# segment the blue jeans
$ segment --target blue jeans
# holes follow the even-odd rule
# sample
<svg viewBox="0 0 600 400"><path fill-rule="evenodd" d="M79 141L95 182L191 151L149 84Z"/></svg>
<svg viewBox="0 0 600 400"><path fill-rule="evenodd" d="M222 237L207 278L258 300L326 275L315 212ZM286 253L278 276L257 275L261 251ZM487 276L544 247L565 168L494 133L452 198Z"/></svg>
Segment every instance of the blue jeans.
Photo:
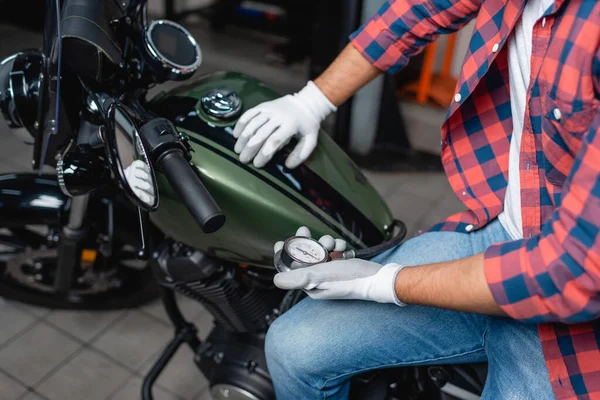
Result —
<svg viewBox="0 0 600 400"><path fill-rule="evenodd" d="M464 313L429 307L416 306L398 307L394 305L363 301L324 301L307 298L276 320L269 329L266 340L267 362L278 400L299 399L347 399L349 394L349 380L353 375L370 370L404 366L466 363L489 361L489 370L482 399L529 399L542 400L554 398L536 326L519 322L511 319ZM414 238L378 257L375 261L385 264L395 262L414 266L467 257L484 251L493 243L510 240L508 234L496 219L482 229L471 233L431 232Z"/></svg>

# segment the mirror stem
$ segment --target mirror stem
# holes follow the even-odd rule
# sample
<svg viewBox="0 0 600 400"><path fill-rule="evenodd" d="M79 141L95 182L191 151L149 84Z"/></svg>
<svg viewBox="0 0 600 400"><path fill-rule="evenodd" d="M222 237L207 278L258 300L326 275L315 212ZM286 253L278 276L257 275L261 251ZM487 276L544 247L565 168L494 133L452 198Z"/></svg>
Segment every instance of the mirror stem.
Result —
<svg viewBox="0 0 600 400"><path fill-rule="evenodd" d="M138 207L138 215L140 230L141 246L138 250L136 255L139 260L143 261L148 260L149 256L149 214L145 211Z"/></svg>

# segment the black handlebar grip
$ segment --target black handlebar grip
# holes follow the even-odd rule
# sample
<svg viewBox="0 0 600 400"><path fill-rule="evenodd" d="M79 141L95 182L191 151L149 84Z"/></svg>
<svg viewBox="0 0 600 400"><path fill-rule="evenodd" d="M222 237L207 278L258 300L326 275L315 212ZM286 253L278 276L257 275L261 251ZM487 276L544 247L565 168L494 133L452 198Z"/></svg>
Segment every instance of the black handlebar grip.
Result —
<svg viewBox="0 0 600 400"><path fill-rule="evenodd" d="M200 226L205 233L211 233L215 232L221 228L225 222L225 216L196 173L193 168L186 160L181 150L177 149L171 149L163 154L158 161L158 167L163 172L174 189Z"/></svg>

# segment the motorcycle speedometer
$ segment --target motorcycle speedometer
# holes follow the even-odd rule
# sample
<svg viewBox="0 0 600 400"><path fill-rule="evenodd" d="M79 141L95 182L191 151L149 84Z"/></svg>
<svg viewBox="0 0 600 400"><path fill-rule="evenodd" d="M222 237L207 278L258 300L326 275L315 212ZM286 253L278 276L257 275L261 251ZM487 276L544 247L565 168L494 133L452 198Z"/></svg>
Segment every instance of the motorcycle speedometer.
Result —
<svg viewBox="0 0 600 400"><path fill-rule="evenodd" d="M328 261L329 257L329 252L323 245L316 240L309 238L298 236L294 236L287 239L284 243L282 250L275 255L275 266L279 272L283 272L316 264Z"/></svg>
<svg viewBox="0 0 600 400"><path fill-rule="evenodd" d="M202 56L199 46L189 31L179 24L168 20L154 20L146 27L143 38L143 42L145 50L144 58L147 63L154 72L155 77L160 81L169 80L183 80L192 76L202 62Z"/></svg>

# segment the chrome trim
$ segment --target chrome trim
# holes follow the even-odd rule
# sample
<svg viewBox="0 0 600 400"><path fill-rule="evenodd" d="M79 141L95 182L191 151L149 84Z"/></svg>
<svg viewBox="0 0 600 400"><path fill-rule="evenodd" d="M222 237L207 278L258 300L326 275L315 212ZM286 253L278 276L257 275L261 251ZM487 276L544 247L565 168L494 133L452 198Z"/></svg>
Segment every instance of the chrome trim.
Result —
<svg viewBox="0 0 600 400"><path fill-rule="evenodd" d="M458 399L463 400L479 400L480 396L462 388L457 386L450 383L446 383L440 390L442 392L450 395Z"/></svg>
<svg viewBox="0 0 600 400"><path fill-rule="evenodd" d="M92 113L95 114L99 112L99 106L96 102L92 95L88 94L86 101L86 105L88 110Z"/></svg>
<svg viewBox="0 0 600 400"><path fill-rule="evenodd" d="M6 77L6 82L0 82L0 109L9 128L20 128L24 126L16 109L14 91L12 85L12 71L13 65L10 63L14 63L16 57L22 54L22 52L18 52L7 57L0 62L0 68L5 68L8 66L12 69L6 72L4 76ZM5 94L1 95L4 89Z"/></svg>
<svg viewBox="0 0 600 400"><path fill-rule="evenodd" d="M235 92L225 88L216 88L205 93L201 98L200 102L203 110L210 116L220 119L230 119L238 115L242 108L242 101L240 96Z"/></svg>
<svg viewBox="0 0 600 400"><path fill-rule="evenodd" d="M202 61L202 54L199 45L189 31L179 24L168 20L160 19L153 21L146 27L144 37L144 42L148 51L153 58L161 63L164 67L168 69L173 73L177 75L191 74L199 67ZM159 25L169 25L183 32L186 37L196 50L196 59L191 65L181 65L171 61L158 50L152 39L151 34L154 28Z"/></svg>
<svg viewBox="0 0 600 400"><path fill-rule="evenodd" d="M147 26L147 15L148 1L144 2L142 10L142 16L143 26Z"/></svg>
<svg viewBox="0 0 600 400"><path fill-rule="evenodd" d="M260 400L257 396L242 388L229 384L215 384L211 389L211 394L214 400Z"/></svg>
<svg viewBox="0 0 600 400"><path fill-rule="evenodd" d="M57 161L56 167L57 177L58 183L61 190L61 192L67 196L72 198L73 196L68 190L64 181L64 160L62 156L60 156Z"/></svg>
<svg viewBox="0 0 600 400"><path fill-rule="evenodd" d="M0 62L0 66L1 66L15 59L18 55L22 53L23 52L18 52L9 56L8 56L1 61Z"/></svg>

